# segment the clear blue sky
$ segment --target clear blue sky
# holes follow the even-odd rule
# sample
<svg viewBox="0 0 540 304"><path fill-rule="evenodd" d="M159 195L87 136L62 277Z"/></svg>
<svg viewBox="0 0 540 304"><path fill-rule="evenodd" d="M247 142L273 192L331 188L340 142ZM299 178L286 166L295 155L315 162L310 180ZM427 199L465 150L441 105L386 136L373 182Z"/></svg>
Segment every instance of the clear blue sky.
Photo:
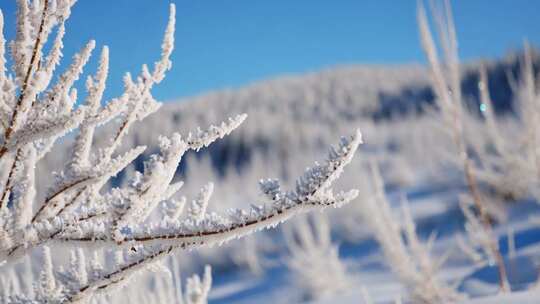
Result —
<svg viewBox="0 0 540 304"><path fill-rule="evenodd" d="M166 101L180 97L200 94L206 91L229 87L238 87L255 81L289 73L300 73L342 64L398 64L424 61L418 41L415 13L416 0L176 0L177 10L176 47L173 56L173 69L163 83L154 89L154 94L159 100ZM161 39L168 15L168 0L78 0L68 23L64 53L67 60L90 39L96 39L99 47L105 44L111 48L111 69L106 97L118 96L122 89L121 79L124 72L138 73L141 63L153 63L159 56ZM500 57L509 50L520 48L524 38L528 38L535 46L540 46L540 1L530 0L454 0L453 5L462 58L468 60L481 57ZM2 0L0 6L5 15L8 39L14 36L15 0ZM87 67L92 73L95 68L96 52L93 63Z"/></svg>

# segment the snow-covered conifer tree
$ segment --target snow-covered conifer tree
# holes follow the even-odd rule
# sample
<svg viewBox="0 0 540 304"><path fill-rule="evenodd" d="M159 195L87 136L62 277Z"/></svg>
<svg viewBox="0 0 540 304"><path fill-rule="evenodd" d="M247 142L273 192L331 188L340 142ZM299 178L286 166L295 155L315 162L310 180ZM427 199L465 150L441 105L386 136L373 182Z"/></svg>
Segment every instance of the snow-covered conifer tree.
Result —
<svg viewBox="0 0 540 304"><path fill-rule="evenodd" d="M62 73L55 76L62 54L65 25L75 0L18 0L16 36L8 45L11 52L12 68L9 72L6 67L6 41L0 34L0 193L0 264L11 264L40 247L45 248L43 269L33 293L10 294L5 298L7 302L26 303L41 301L64 303L85 301L97 292L105 292L126 282L133 274L154 264L174 251L216 245L280 223L301 212L345 204L359 194L356 190L333 194L332 184L352 158L362 138L359 132L348 138L343 138L337 147L331 149L327 160L307 170L297 181L295 190L283 191L277 180L262 180L260 185L269 202L244 210L230 210L227 214L208 213L207 209L214 187L212 183L204 185L198 196L191 201L175 197L183 182L172 182L178 163L188 150L196 151L229 134L247 118L244 113L218 125L184 135L177 133L160 139L159 151L146 159L143 172L133 172L127 185L113 188L106 187L108 181L141 155L146 146L138 146L120 154L119 147L131 126L156 111L160 105L151 94L153 86L161 82L172 65L170 58L174 46L175 6L171 4L169 21L165 32L160 59L151 67L143 65L140 74L134 77L128 73L124 76L124 91L122 95L102 104L109 64L109 49L103 46L96 74L86 80L87 98L79 105L74 86L97 43L90 41L73 58L71 65ZM54 182L43 200L36 195L36 165L51 149L58 139L74 129L76 136L71 155L60 172L54 173ZM49 250L64 250L66 244L75 249L85 246L92 250L111 250L117 258L114 267L104 267L95 259L86 262L83 254L74 253L71 265L61 269L55 268ZM110 143L103 148L93 146L96 129L113 120L118 123L116 131L106 134ZM208 284L194 279L191 284L204 298ZM55 36L48 53L44 55L44 46L53 32ZM151 220L151 214L162 212L164 220L156 222ZM192 295L188 296L196 303L201 302ZM0 14L0 32L4 21Z"/></svg>

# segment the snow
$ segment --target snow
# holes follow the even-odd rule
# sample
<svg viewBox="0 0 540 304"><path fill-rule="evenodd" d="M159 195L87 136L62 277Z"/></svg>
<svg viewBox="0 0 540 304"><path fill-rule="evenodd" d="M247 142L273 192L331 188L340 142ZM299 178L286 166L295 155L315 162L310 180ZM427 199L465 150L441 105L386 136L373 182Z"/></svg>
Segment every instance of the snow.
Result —
<svg viewBox="0 0 540 304"><path fill-rule="evenodd" d="M467 293L471 298L458 303L537 303L538 291L525 290L536 283L538 263L536 256L540 245L540 231L533 221L528 221L526 216L531 210L526 211L519 205L510 207L513 211L510 219L505 225L511 226L515 231L517 255L513 260L506 260L509 271L509 281L513 291L511 294L499 294L496 266L483 266L475 270L472 264L464 261L463 257L456 248L453 238L443 237L436 240L434 246L434 252L444 252L450 248L454 250L439 277L447 281L462 282L458 287L459 291ZM399 297L406 299L407 292L387 266L378 249L366 251L365 242L355 244L343 244L340 248L340 256L347 264L347 268L354 278L354 287L327 298L311 302L321 304L330 303L362 303L363 297L361 287L365 288L374 303L392 303ZM211 303L247 303L251 301L259 303L289 303L299 301L297 291L288 289L283 285L291 279L284 266L275 266L265 270L265 274L254 281L249 275L214 274L216 295L212 297ZM439 194L437 190L428 195L415 199L411 194L410 205L414 207L416 203L425 204L429 200L433 206L441 203L436 200ZM505 229L496 229L503 254L508 254L506 235ZM428 215L419 208L411 209L414 219L430 220ZM279 291L291 293L285 299L279 299L271 296ZM540 206L535 204L528 207L540 212ZM450 229L440 222L435 228ZM441 215L443 218L454 214L450 211ZM459 228L451 234L461 233L463 228ZM440 218L440 214L434 213L431 217ZM223 290L233 290L235 291L223 294ZM259 288L263 288L265 292L255 292ZM389 197L398 198L390 192ZM414 194L415 186L409 189ZM418 231L425 236L426 231ZM460 189L449 185L449 188Z"/></svg>

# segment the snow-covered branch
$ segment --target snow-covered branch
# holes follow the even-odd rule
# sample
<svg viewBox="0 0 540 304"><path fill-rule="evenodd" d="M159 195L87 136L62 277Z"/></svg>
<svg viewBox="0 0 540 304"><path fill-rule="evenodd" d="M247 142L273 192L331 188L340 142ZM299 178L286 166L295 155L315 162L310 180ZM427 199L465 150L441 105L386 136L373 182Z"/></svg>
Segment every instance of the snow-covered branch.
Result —
<svg viewBox="0 0 540 304"><path fill-rule="evenodd" d="M175 6L171 3L169 20L161 47L161 55L152 72L145 64L136 78L127 73L124 78L124 93L101 105L109 68L109 49L103 46L96 74L86 79L87 98L79 106L77 91L74 87L90 57L96 43L92 40L77 53L64 73L55 78L55 71L62 57L63 39L67 30L65 21L69 17L74 0L19 0L18 4L17 33L14 41L10 43L14 75L7 74L4 36L0 35L0 117L1 121L0 150L0 265L28 256L39 246L43 247L43 270L33 294L10 293L9 302L28 303L32 301L61 302L80 302L125 283L137 272L155 266L173 251L215 245L276 225L299 213L340 206L359 195L356 190L334 194L332 184L351 160L361 142L360 131L344 139L332 149L324 162L317 163L299 178L294 189L284 192L276 180L261 180L261 188L268 200L245 210L231 210L226 213L209 213L208 208L214 188L212 182L204 185L199 194L186 206L186 197L178 198L183 182L174 181L181 158L190 150L197 151L226 136L241 125L248 115L240 114L218 125L212 125L206 130L198 129L185 135L176 132L171 135L159 137L159 151L147 157L142 170L133 172L125 169L144 153L146 146L137 146L127 150L119 149L124 138L134 124L156 111L161 106L152 95L152 87L161 82L172 65L170 58L174 47ZM71 132L76 132L72 149L59 172L52 173L52 183L44 197L36 194L36 165L50 151L58 139ZM202 281L197 277L188 280L186 303L204 303L211 284L210 274L208 269ZM114 267L103 267L95 256L88 264L81 245L112 251L116 258ZM54 267L51 251L67 249L62 245L76 246L71 255L71 265L66 268ZM129 183L115 188L106 185L110 179L121 172L129 176ZM46 57L43 53L43 46L52 32L56 33ZM106 146L95 145L97 133L105 137ZM104 125L115 131L107 133L96 131ZM164 214L163 220L155 220L154 213ZM4 19L0 13L0 34L3 29Z"/></svg>
<svg viewBox="0 0 540 304"><path fill-rule="evenodd" d="M417 237L413 220L407 201L403 197L402 208L403 222L399 222L393 214L388 200L384 191L384 184L377 163L372 163L371 170L375 193L374 197L365 201L363 212L363 217L373 231L375 237L381 247L386 260L392 270L407 288L413 301L417 303L445 303L457 301L463 297L436 276L444 261L444 257L434 260L430 255L433 239L423 244Z"/></svg>
<svg viewBox="0 0 540 304"><path fill-rule="evenodd" d="M345 264L340 260L338 253L338 246L331 243L330 227L327 220L322 216L313 216L309 222L305 217L295 223L294 227L289 226L285 231L284 235L287 246L290 252L290 256L286 260L286 264L293 274L294 282L301 290L304 299L314 300L330 296L339 292L342 292L351 286L351 279L346 270Z"/></svg>

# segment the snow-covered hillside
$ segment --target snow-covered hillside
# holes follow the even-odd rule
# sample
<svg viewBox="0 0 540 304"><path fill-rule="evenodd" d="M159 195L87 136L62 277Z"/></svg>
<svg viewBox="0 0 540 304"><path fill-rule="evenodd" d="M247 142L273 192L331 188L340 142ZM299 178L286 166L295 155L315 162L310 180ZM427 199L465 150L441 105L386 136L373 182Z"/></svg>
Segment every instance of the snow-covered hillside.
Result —
<svg viewBox="0 0 540 304"><path fill-rule="evenodd" d="M189 154L182 163L179 173L186 167L195 167L186 174L215 174L217 179L229 175L244 174L253 166L263 168L278 177L286 179L305 167L313 156L320 155L336 137L352 129L361 128L367 145L364 150L380 149L392 151L404 141L409 141L418 130L399 127L414 123L434 103L434 94L429 81L429 72L420 65L392 66L359 66L337 67L304 75L286 76L253 84L237 90L224 90L182 100L166 102L157 112L135 126L125 139L124 146L129 147L139 144L149 145L146 155L153 153L157 146L157 134L169 135L176 131L187 132L240 113L248 113L248 119L234 134L210 146L207 150L197 154L197 160ZM487 62L490 92L497 113L507 114L512 111L513 96L509 74L519 80L519 55L512 54L501 60ZM480 62L473 62L464 67L462 82L464 96L471 110L478 113L479 95L477 88ZM51 171L58 167L65 148L60 147L58 153L49 154L43 164L44 171ZM535 62L540 63L540 57L535 56ZM275 167L278 159L282 167ZM200 172L202 167L211 172ZM121 182L122 175L115 181ZM137 168L143 168L140 161Z"/></svg>

